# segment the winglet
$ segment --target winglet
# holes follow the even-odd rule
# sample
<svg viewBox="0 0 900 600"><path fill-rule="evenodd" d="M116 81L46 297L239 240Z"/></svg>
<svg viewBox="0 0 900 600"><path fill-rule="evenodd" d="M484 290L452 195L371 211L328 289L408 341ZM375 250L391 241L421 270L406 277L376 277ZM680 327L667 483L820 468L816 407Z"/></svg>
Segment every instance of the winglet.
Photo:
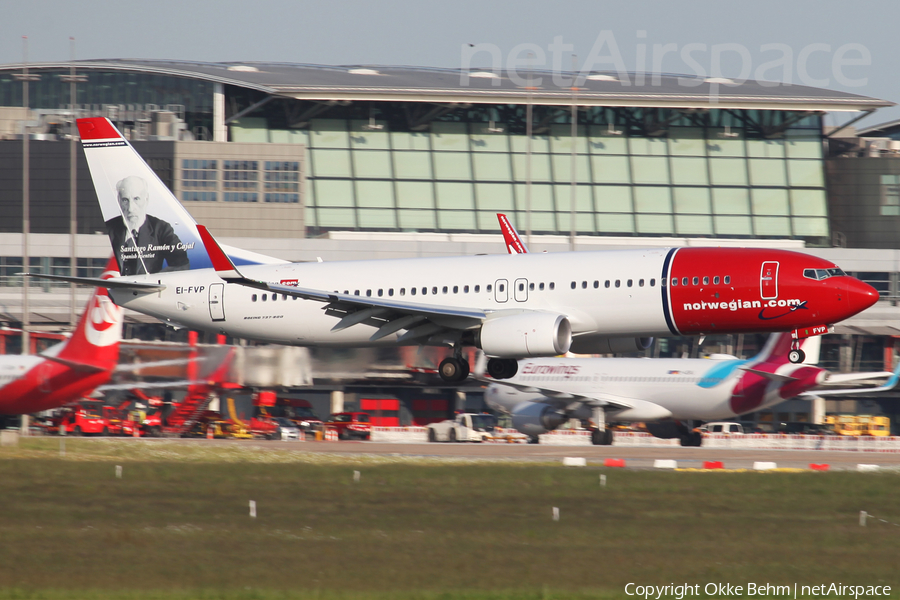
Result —
<svg viewBox="0 0 900 600"><path fill-rule="evenodd" d="M239 272L229 257L224 252L205 226L198 224L197 228L202 241L214 268L219 276L224 280L244 279L243 275Z"/></svg>
<svg viewBox="0 0 900 600"><path fill-rule="evenodd" d="M528 253L528 250L515 228L514 228L505 214L497 213L497 215L506 246L510 254L523 254Z"/></svg>

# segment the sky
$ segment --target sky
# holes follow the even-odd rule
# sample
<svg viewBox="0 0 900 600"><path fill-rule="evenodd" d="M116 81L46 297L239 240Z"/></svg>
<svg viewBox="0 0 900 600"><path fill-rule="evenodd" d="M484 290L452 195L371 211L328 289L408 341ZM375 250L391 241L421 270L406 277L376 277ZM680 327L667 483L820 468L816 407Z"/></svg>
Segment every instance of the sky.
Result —
<svg viewBox="0 0 900 600"><path fill-rule="evenodd" d="M28 37L28 62L70 60L73 36L77 59L136 58L202 61L252 61L342 65L402 65L436 67L489 66L498 59L501 67L524 64L530 52L535 68L571 70L574 61L578 69L655 71L746 79L762 78L843 91L900 103L900 49L897 32L900 3L895 0L684 0L678 3L667 0L571 0L567 2L458 0L441 2L422 0L341 1L253 0L118 0L0 0L0 65L23 61L23 35ZM860 122L859 127L900 119L900 106L881 110ZM852 114L827 116L826 124L845 122Z"/></svg>

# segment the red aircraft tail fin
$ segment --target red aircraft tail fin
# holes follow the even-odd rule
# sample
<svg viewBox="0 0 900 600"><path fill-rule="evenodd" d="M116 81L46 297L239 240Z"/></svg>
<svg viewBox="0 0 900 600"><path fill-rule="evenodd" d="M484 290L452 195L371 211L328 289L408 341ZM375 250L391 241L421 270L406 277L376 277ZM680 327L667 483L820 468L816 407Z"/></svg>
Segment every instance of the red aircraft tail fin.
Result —
<svg viewBox="0 0 900 600"><path fill-rule="evenodd" d="M501 213L497 213L497 215L506 246L510 254L522 254L529 252L515 228L510 222L507 216Z"/></svg>
<svg viewBox="0 0 900 600"><path fill-rule="evenodd" d="M119 355L119 344L122 333L122 309L113 303L105 288L97 287L92 295L70 339L67 340L56 356L59 361L72 366L79 365L100 370L111 370L115 368ZM111 257L101 278L106 279L119 276L118 268L114 257Z"/></svg>

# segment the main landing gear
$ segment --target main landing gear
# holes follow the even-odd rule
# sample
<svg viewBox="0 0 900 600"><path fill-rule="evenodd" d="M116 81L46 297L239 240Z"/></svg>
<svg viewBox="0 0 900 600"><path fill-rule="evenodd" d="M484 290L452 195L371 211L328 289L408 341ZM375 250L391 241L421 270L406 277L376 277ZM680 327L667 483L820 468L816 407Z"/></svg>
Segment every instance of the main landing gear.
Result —
<svg viewBox="0 0 900 600"><path fill-rule="evenodd" d="M518 362L514 359L491 358L488 362L487 367L487 371L490 376L495 379L508 379L516 375L518 368Z"/></svg>
<svg viewBox="0 0 900 600"><path fill-rule="evenodd" d="M460 356L448 357L441 362L438 369L440 377L446 382L451 383L458 383L464 381L468 376L470 372L468 361Z"/></svg>

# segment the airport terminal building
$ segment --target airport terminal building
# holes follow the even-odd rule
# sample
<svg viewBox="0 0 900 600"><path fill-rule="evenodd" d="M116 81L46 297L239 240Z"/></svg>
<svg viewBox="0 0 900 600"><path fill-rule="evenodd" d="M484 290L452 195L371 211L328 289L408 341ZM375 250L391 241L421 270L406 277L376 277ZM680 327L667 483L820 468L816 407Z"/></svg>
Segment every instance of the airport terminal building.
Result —
<svg viewBox="0 0 900 600"><path fill-rule="evenodd" d="M826 131L822 118L829 111L870 113L892 102L823 89L664 75L643 78L643 85L614 73L589 73L573 87L570 77L534 71L524 87L506 72L401 67L325 66L279 63L205 63L118 59L0 66L0 321L15 325L23 322L20 272L24 265L54 273L97 274L110 250L81 146L71 140L74 117L107 116L117 125L196 219L229 244L291 260L329 260L503 252L495 213L505 212L536 251L651 245L763 245L802 248L833 260L883 292L877 308L843 325L822 350L825 367L877 371L896 357L892 336L900 334L896 304L900 296L900 256L892 242L900 237L900 161L888 144L876 155L842 131ZM69 288L33 282L28 323L48 329L69 325L71 316ZM668 341L654 348L655 355L681 354L685 345ZM132 335L152 320L131 313Z"/></svg>

